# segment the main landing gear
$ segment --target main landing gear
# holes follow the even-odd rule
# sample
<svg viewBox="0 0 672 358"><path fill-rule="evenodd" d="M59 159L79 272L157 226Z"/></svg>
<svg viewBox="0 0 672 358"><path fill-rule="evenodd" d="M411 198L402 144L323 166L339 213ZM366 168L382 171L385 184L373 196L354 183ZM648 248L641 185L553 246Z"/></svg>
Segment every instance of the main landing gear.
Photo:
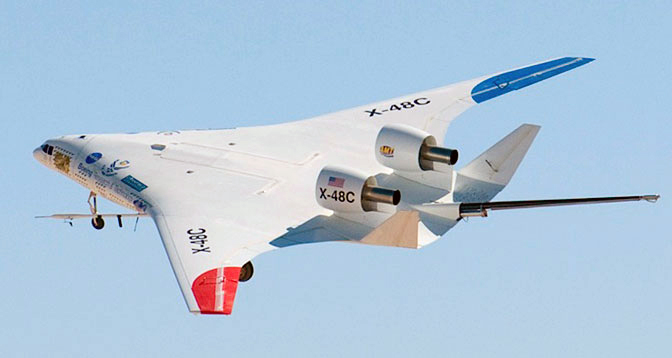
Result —
<svg viewBox="0 0 672 358"><path fill-rule="evenodd" d="M242 266L240 271L239 278L239 282L245 282L249 280L253 275L254 270L251 261L248 261L247 263Z"/></svg>
<svg viewBox="0 0 672 358"><path fill-rule="evenodd" d="M104 220L102 216L98 215L97 208L96 193L91 191L87 202L89 203L91 213L93 217L91 221L92 226L97 230L101 230L105 224Z"/></svg>

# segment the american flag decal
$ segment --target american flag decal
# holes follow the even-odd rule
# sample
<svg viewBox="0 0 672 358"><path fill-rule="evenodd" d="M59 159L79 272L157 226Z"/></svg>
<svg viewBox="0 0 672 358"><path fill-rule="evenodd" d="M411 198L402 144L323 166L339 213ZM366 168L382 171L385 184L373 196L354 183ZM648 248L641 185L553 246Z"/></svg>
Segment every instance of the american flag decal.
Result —
<svg viewBox="0 0 672 358"><path fill-rule="evenodd" d="M331 186L342 188L343 188L345 180L344 178L330 176L328 181L328 185Z"/></svg>

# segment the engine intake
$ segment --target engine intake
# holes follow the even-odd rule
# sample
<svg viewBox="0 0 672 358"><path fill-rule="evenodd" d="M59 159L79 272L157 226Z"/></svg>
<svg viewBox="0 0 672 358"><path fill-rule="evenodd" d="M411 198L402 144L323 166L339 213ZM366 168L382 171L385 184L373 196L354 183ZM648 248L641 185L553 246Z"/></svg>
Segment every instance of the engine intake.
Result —
<svg viewBox="0 0 672 358"><path fill-rule="evenodd" d="M401 194L399 190L384 188L378 186L376 178L372 176L368 177L364 174L349 168L327 166L321 170L316 183L315 193L318 204L328 209L338 212L357 212L378 211L378 203L393 205L398 205L401 199Z"/></svg>
<svg viewBox="0 0 672 358"><path fill-rule="evenodd" d="M428 133L416 128L407 125L399 124L385 125L380 131L376 140L376 159L383 165L396 170L405 171L420 171L435 170L434 163L443 163L449 165L454 165L458 159L458 150L437 146L436 138Z"/></svg>

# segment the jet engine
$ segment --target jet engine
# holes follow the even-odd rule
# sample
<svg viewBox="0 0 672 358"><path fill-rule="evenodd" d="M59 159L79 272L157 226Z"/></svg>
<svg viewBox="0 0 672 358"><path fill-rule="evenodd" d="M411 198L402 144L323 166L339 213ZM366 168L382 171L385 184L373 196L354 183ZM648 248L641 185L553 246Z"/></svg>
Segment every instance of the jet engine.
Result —
<svg viewBox="0 0 672 358"><path fill-rule="evenodd" d="M458 150L437 146L436 138L428 133L416 128L407 125L399 124L385 125L379 132L376 140L375 149L376 158L378 162L387 167L397 170L410 172L419 171L435 170L434 163L443 163L449 165L453 165L457 162L458 156Z"/></svg>
<svg viewBox="0 0 672 358"><path fill-rule="evenodd" d="M390 204L395 206L400 202L401 194L399 190L390 189L379 187L375 177L369 176L349 168L329 166L322 169L318 177L315 189L315 194L317 202L323 207L338 212L355 212L378 211L378 203Z"/></svg>

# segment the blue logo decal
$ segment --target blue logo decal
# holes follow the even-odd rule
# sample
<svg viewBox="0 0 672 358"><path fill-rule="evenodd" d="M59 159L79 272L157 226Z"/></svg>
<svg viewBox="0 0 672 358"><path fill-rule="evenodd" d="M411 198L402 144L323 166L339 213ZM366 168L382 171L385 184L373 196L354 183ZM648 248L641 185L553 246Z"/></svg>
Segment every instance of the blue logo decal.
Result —
<svg viewBox="0 0 672 358"><path fill-rule="evenodd" d="M129 175L120 180L122 181L122 182L132 188L138 192L140 192L148 187L146 185L137 179L130 175Z"/></svg>
<svg viewBox="0 0 672 358"><path fill-rule="evenodd" d="M102 154L97 152L95 152L90 154L86 157L85 162L88 164L92 164L98 161L102 156Z"/></svg>

